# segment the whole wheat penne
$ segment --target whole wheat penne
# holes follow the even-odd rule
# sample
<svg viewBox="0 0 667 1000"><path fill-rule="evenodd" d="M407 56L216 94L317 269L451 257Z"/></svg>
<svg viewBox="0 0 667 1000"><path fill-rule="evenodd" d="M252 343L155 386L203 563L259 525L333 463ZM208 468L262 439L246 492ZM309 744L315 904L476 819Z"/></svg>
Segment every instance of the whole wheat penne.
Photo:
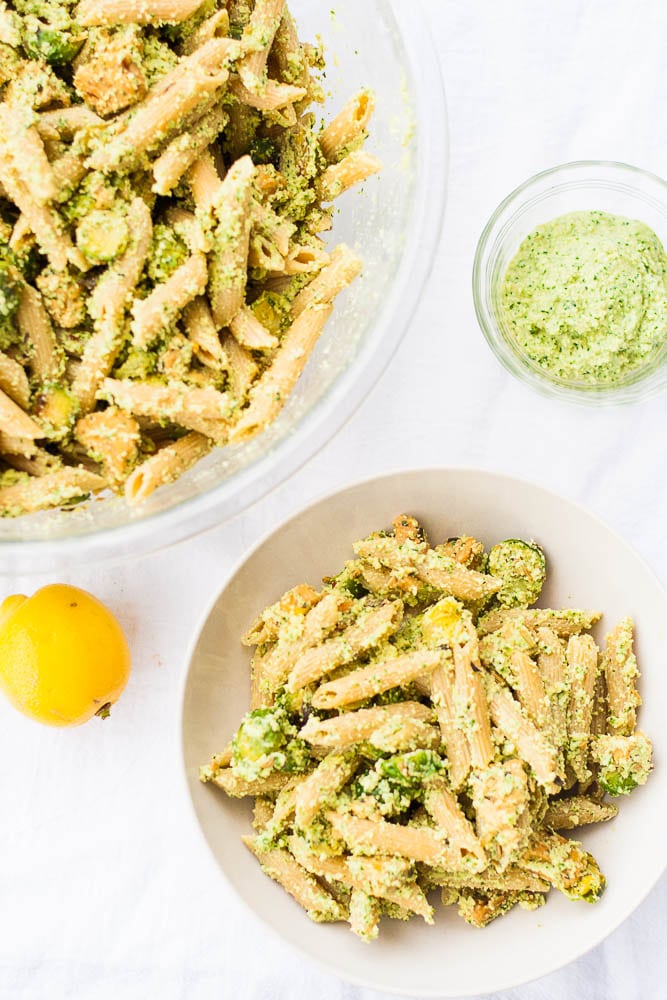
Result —
<svg viewBox="0 0 667 1000"><path fill-rule="evenodd" d="M530 717L540 729L546 728L550 715L550 707L543 680L535 660L525 652L518 650L511 654L511 664L516 681L514 685L521 703Z"/></svg>
<svg viewBox="0 0 667 1000"><path fill-rule="evenodd" d="M62 505L83 495L105 489L106 483L103 478L83 468L66 467L11 486L0 487L0 516L16 516Z"/></svg>
<svg viewBox="0 0 667 1000"><path fill-rule="evenodd" d="M589 775L587 764L593 706L595 684L598 671L599 651L594 639L589 634L570 637L567 647L567 667L570 689L569 720L569 742L566 758L579 781L585 781Z"/></svg>
<svg viewBox="0 0 667 1000"><path fill-rule="evenodd" d="M315 854L300 837L293 836L287 840L291 851L297 859L311 874L328 881L334 881L358 890L368 892L377 897L385 899L406 910L423 916L427 923L433 923L433 911L421 889L410 878L410 865L403 859L396 857L328 857Z"/></svg>
<svg viewBox="0 0 667 1000"><path fill-rule="evenodd" d="M142 502L157 488L175 480L211 450L213 442L199 433L191 432L173 443L164 447L137 467L128 477L125 484L125 496L129 503L134 504Z"/></svg>
<svg viewBox="0 0 667 1000"><path fill-rule="evenodd" d="M229 90L240 102L258 110L265 111L282 110L304 98L307 93L306 88L278 82L268 79L259 93L255 93L247 88L240 79L232 77L229 83Z"/></svg>
<svg viewBox="0 0 667 1000"><path fill-rule="evenodd" d="M86 270L88 265L83 256L73 245L60 218L52 207L37 203L18 174L12 161L6 152L0 152L0 182L11 200L21 212L26 224L34 235L39 247L55 269L61 271L66 269L69 261L81 270Z"/></svg>
<svg viewBox="0 0 667 1000"><path fill-rule="evenodd" d="M345 676L320 686L313 696L312 703L314 707L328 710L355 703L382 693L395 687L399 687L409 683L415 677L434 669L440 661L440 653L426 650L418 650L391 659L381 663L375 663L355 670Z"/></svg>
<svg viewBox="0 0 667 1000"><path fill-rule="evenodd" d="M364 611L355 622L339 635L319 645L305 649L294 663L287 681L288 690L295 691L317 681L338 667L352 661L361 653L379 644L397 629L403 614L403 604L399 601L395 601Z"/></svg>
<svg viewBox="0 0 667 1000"><path fill-rule="evenodd" d="M317 184L318 193L322 201L331 201L338 197L356 184L381 171L382 165L380 160L362 150L350 152L339 162L328 166L319 178Z"/></svg>
<svg viewBox="0 0 667 1000"><path fill-rule="evenodd" d="M433 721L433 711L426 706L414 701L405 701L400 703L346 712L340 715L326 719L321 719L311 716L300 732L300 737L313 746L323 748L344 748L363 741L372 741L374 734L390 723L411 720L429 723Z"/></svg>
<svg viewBox="0 0 667 1000"><path fill-rule="evenodd" d="M537 663L544 682L545 690L549 703L551 717L548 729L551 734L553 745L557 747L561 756L567 743L568 730L569 680L567 676L565 654L563 645L554 631L548 628L539 628L537 634L540 650Z"/></svg>
<svg viewBox="0 0 667 1000"><path fill-rule="evenodd" d="M165 212L165 220L173 229L176 234L182 238L191 253L202 253L207 254L211 248L210 239L200 221L194 213L179 207L172 207Z"/></svg>
<svg viewBox="0 0 667 1000"><path fill-rule="evenodd" d="M152 164L152 171L154 179L152 190L161 195L168 195L178 183L181 178L223 129L228 117L226 111L220 106L214 107L204 115L187 131L174 138Z"/></svg>
<svg viewBox="0 0 667 1000"><path fill-rule="evenodd" d="M103 126L105 121L83 103L40 112L36 120L36 127L43 140L51 140L72 139L78 130Z"/></svg>
<svg viewBox="0 0 667 1000"><path fill-rule="evenodd" d="M30 401L30 388L27 376L23 367L16 361L0 350L0 389L24 410L29 408Z"/></svg>
<svg viewBox="0 0 667 1000"><path fill-rule="evenodd" d="M213 247L209 263L209 290L212 314L218 328L228 325L243 305L247 276L247 261L251 222L250 209L255 168L250 156L244 156L231 166L224 180L220 183L215 202L217 225L213 234Z"/></svg>
<svg viewBox="0 0 667 1000"><path fill-rule="evenodd" d="M566 798L551 800L544 817L543 825L554 830L566 830L589 824L608 821L616 816L618 812L617 806L612 803L604 802L598 802L584 795L574 795Z"/></svg>
<svg viewBox="0 0 667 1000"><path fill-rule="evenodd" d="M252 93L261 94L266 84L266 63L275 35L280 23L285 5L285 0L256 0L254 7L244 33L244 44L255 49L238 62L237 70L240 78L246 88Z"/></svg>
<svg viewBox="0 0 667 1000"><path fill-rule="evenodd" d="M391 854L432 865L439 865L454 870L479 870L484 864L447 844L444 832L434 829L409 827L381 820L367 820L331 809L326 815L329 822L353 851L365 854Z"/></svg>
<svg viewBox="0 0 667 1000"><path fill-rule="evenodd" d="M639 675L636 658L633 651L633 622L631 618L623 618L606 637L602 663L606 679L609 710L608 727L611 733L621 735L631 735L636 727L636 713L641 701L636 685L636 680Z"/></svg>
<svg viewBox="0 0 667 1000"><path fill-rule="evenodd" d="M556 791L559 786L558 775L558 755L556 750L523 712L519 703L515 701L509 690L496 683L492 678L488 678L488 699L491 718L499 728L515 745L520 756L532 769L537 781L550 792Z"/></svg>
<svg viewBox="0 0 667 1000"><path fill-rule="evenodd" d="M188 338L192 344L195 355L205 366L218 370L228 370L230 363L229 358L222 346L221 341L205 297L201 296L194 299L186 305L183 311L183 319Z"/></svg>
<svg viewBox="0 0 667 1000"><path fill-rule="evenodd" d="M452 649L455 675L455 687L454 696L460 723L460 728L464 729L470 748L471 765L476 768L486 767L493 759L495 753L491 735L491 729L488 708L479 670L479 663L476 637L464 645L454 644Z"/></svg>
<svg viewBox="0 0 667 1000"><path fill-rule="evenodd" d="M218 171L212 152L208 149L203 152L186 173L186 179L191 191L194 202L199 214L203 217L208 215L215 205L220 194L221 184L221 176Z"/></svg>
<svg viewBox="0 0 667 1000"><path fill-rule="evenodd" d="M250 308L243 306L232 319L229 325L231 331L238 343L247 349L264 351L271 350L277 347L279 343L278 339L267 330L260 322Z"/></svg>
<svg viewBox="0 0 667 1000"><path fill-rule="evenodd" d="M60 469L64 465L61 458L40 447L35 447L30 449L25 449L22 454L14 454L2 455L5 462L12 468L18 471L24 472L33 477L41 477ZM2 436L0 432L0 453L2 450Z"/></svg>
<svg viewBox="0 0 667 1000"><path fill-rule="evenodd" d="M231 50L234 54L234 58L238 58L244 49L240 41L228 38L230 25L228 10L221 8L203 20L181 43L180 50L184 55L192 52L211 38L227 38L229 42L235 44L235 49Z"/></svg>
<svg viewBox="0 0 667 1000"><path fill-rule="evenodd" d="M55 338L52 324L39 292L29 284L23 284L17 314L17 322L25 342L29 344L31 349L30 365L37 380L42 384L56 381L62 376L64 368L64 355Z"/></svg>
<svg viewBox="0 0 667 1000"><path fill-rule="evenodd" d="M288 851L278 848L263 852L258 845L256 839L251 837L244 837L243 841L260 862L263 870L283 887L304 909L310 918L317 922L326 921L335 921L344 919L344 912L331 894L327 892L317 880L302 868Z"/></svg>
<svg viewBox="0 0 667 1000"><path fill-rule="evenodd" d="M35 439L43 436L43 431L36 422L0 388L0 426L5 434L15 438Z"/></svg>
<svg viewBox="0 0 667 1000"><path fill-rule="evenodd" d="M131 329L135 346L146 348L165 330L170 328L185 306L195 298L204 293L208 279L208 272L205 254L194 253L163 283L155 286L149 295L142 299L136 298L132 308L132 316Z"/></svg>
<svg viewBox="0 0 667 1000"><path fill-rule="evenodd" d="M230 766L219 770L211 770L208 766L200 770L201 781L211 782L224 790L227 795L236 798L267 795L278 792L289 782L291 776L283 772L277 772L265 777L254 780L249 780L239 777Z"/></svg>
<svg viewBox="0 0 667 1000"><path fill-rule="evenodd" d="M307 614L324 599L321 591L307 584L299 584L282 594L278 600L263 610L253 621L241 640L244 645L257 646L272 643L285 638L289 640L298 638L305 630Z"/></svg>
<svg viewBox="0 0 667 1000"><path fill-rule="evenodd" d="M39 133L22 107L15 105L11 106L5 102L0 104L0 133L3 141L5 154L11 158L14 169L35 203L42 206L55 199L59 188Z"/></svg>
<svg viewBox="0 0 667 1000"><path fill-rule="evenodd" d="M309 85L309 72L303 45L300 43L294 20L286 5L276 34L271 52L271 59L281 80L307 89Z"/></svg>
<svg viewBox="0 0 667 1000"><path fill-rule="evenodd" d="M458 791L463 785L469 773L471 765L470 747L465 734L457 725L454 695L454 674L444 657L439 664L430 674L431 699L434 705L449 763L449 776L452 787Z"/></svg>
<svg viewBox="0 0 667 1000"><path fill-rule="evenodd" d="M271 651L266 654L264 668L264 686L267 691L274 692L286 682L291 670L306 652L324 641L326 637L340 621L342 610L350 605L351 601L339 592L334 591L323 596L303 617L303 629L296 635L290 627L286 636L280 636ZM358 631L353 625L351 637L353 643L358 642ZM364 626L365 637L361 641L367 641L368 631Z"/></svg>
<svg viewBox="0 0 667 1000"><path fill-rule="evenodd" d="M33 458L39 449L34 439L29 438L13 436L0 429L0 455L6 462L9 456L21 456L25 458Z"/></svg>
<svg viewBox="0 0 667 1000"><path fill-rule="evenodd" d="M471 822L465 815L455 795L449 788L445 779L441 776L436 776L429 784L426 790L424 802L426 809L437 825L445 834L450 845L477 855L481 858L485 858L484 852Z"/></svg>
<svg viewBox="0 0 667 1000"><path fill-rule="evenodd" d="M57 188L55 201L59 203L66 201L72 194L76 187L86 174L87 170L83 156L70 150L52 162L52 170Z"/></svg>
<svg viewBox="0 0 667 1000"><path fill-rule="evenodd" d="M543 627L550 628L560 637L568 637L590 629L601 617L601 613L596 611L573 609L557 609L531 608L529 609L498 609L481 616L477 624L478 633L480 637L484 636L499 629L508 622L521 623L532 630Z"/></svg>
<svg viewBox="0 0 667 1000"><path fill-rule="evenodd" d="M77 8L76 15L78 23L87 27L100 25L137 24L146 25L168 23L178 23L187 19L201 6L201 0L81 0Z"/></svg>
<svg viewBox="0 0 667 1000"><path fill-rule="evenodd" d="M100 278L91 295L89 310L95 321L94 333L85 345L80 367L72 383L72 391L79 401L82 413L89 412L94 406L96 393L103 380L110 372L122 342L124 332L120 324L131 295L139 280L151 244L152 226L150 211L142 198L134 198L128 207L127 216L131 231L131 240L125 252L111 264Z"/></svg>
<svg viewBox="0 0 667 1000"><path fill-rule="evenodd" d="M449 557L443 556L428 547L428 543L418 544L407 542L400 544L394 537L377 535L354 543L355 554L375 566L385 566L396 573L415 576L431 586L460 600L473 601L490 596L498 590L502 583L499 579L468 569Z"/></svg>
<svg viewBox="0 0 667 1000"><path fill-rule="evenodd" d="M243 411L232 433L231 441L239 441L251 438L276 419L292 391L308 360L334 308L330 305L310 307L299 314L285 334L274 355L273 362L249 392L249 406Z"/></svg>
<svg viewBox="0 0 667 1000"><path fill-rule="evenodd" d="M228 423L231 412L231 401L229 396L212 388L193 388L187 384L173 380L165 384L154 382L137 382L129 379L119 380L106 378L101 386L100 395L138 416L167 419L193 430L198 430L206 436L212 436L211 432L219 425L216 436L221 436L223 429Z"/></svg>
<svg viewBox="0 0 667 1000"><path fill-rule="evenodd" d="M297 318L306 308L329 303L341 292L360 274L362 266L359 258L344 243L333 249L328 263L320 272L295 298L292 307L292 315Z"/></svg>
<svg viewBox="0 0 667 1000"><path fill-rule="evenodd" d="M229 389L236 401L240 404L245 400L259 372L259 367L251 353L239 344L230 332L222 337L222 346L228 361L228 369Z"/></svg>
<svg viewBox="0 0 667 1000"><path fill-rule="evenodd" d="M284 271L285 275L304 274L320 271L330 262L330 255L322 248L306 244L294 244L288 251L284 259Z"/></svg>
<svg viewBox="0 0 667 1000"><path fill-rule="evenodd" d="M375 102L374 95L370 91L363 89L349 100L323 131L320 136L320 145L327 160L331 163L337 160L343 152L348 150L365 137L366 128L375 108Z"/></svg>
<svg viewBox="0 0 667 1000"><path fill-rule="evenodd" d="M359 765L357 755L344 751L335 751L325 757L313 772L299 784L296 791L295 808L296 824L302 828L306 828L325 807L331 807L336 795L352 776Z"/></svg>
<svg viewBox="0 0 667 1000"><path fill-rule="evenodd" d="M358 888L352 888L349 899L348 910L348 918L351 931L363 941L368 942L377 939L379 932L379 926L382 913L382 907L379 899Z"/></svg>

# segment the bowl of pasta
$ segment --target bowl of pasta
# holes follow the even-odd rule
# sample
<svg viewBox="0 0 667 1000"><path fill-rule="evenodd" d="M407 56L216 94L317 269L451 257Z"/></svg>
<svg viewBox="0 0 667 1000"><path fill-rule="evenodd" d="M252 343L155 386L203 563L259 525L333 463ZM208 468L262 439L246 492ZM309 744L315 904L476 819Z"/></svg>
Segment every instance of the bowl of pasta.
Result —
<svg viewBox="0 0 667 1000"><path fill-rule="evenodd" d="M615 929L641 902L666 868L662 830L667 784L661 734L667 691L662 664L667 625L667 596L650 570L621 538L584 509L531 484L482 471L430 469L394 473L348 487L311 504L274 530L241 562L203 618L183 682L180 733L186 793L204 840L230 888L284 941L345 978L382 991L439 997L485 994L538 978L580 957Z"/></svg>
<svg viewBox="0 0 667 1000"><path fill-rule="evenodd" d="M438 62L421 16L387 0L359 4L343 0L330 10L301 1L220 2L216 0L85 0L77 5L46 3L4 5L0 13L2 55L0 119L0 546L3 567L46 568L66 547L68 556L120 556L165 545L238 513L307 460L353 412L387 364L406 328L435 254L444 205L447 139L446 112Z"/></svg>

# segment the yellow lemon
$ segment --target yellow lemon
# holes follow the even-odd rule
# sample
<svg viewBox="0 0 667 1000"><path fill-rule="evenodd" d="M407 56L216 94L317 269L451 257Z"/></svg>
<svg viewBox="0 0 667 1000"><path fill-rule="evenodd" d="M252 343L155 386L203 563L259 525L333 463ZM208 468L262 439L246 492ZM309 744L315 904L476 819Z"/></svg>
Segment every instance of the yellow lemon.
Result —
<svg viewBox="0 0 667 1000"><path fill-rule="evenodd" d="M16 595L8 597L0 607L0 687L17 709L37 721L54 726L80 725L96 714L104 717L125 687L130 673L130 651L122 629L115 617L99 600L83 590L65 584L53 584L40 589L31 597Z"/></svg>

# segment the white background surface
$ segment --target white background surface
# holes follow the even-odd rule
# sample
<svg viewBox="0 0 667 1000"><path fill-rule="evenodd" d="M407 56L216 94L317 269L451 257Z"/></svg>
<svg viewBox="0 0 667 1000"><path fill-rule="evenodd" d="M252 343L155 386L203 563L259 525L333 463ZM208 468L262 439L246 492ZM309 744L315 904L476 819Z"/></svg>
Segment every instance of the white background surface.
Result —
<svg viewBox="0 0 667 1000"><path fill-rule="evenodd" d="M529 0L422 0L442 62L450 109L451 156L447 219L433 275L406 342L381 382L352 421L321 454L287 484L232 524L131 566L61 571L58 578L91 589L120 615L134 650L134 671L127 690L108 721L65 732L39 728L0 704L1 799L0 852L0 1000L233 1000L378 1000L379 995L346 985L310 966L262 929L223 884L184 807L177 766L176 702L185 649L204 610L243 551L276 522L325 490L401 465L474 465L524 476L589 506L627 536L667 584L665 397L626 410L588 411L541 399L510 379L491 356L476 325L469 287L476 238L492 210L511 188L538 170L572 158L618 158L667 175L666 76L667 6L654 0L559 0L558 4ZM649 1000L665 996L664 920L667 913L667 882L664 878L638 912L604 944L582 960L540 982L500 995L508 1000ZM6 591L32 591L48 580L36 577L1 582Z"/></svg>

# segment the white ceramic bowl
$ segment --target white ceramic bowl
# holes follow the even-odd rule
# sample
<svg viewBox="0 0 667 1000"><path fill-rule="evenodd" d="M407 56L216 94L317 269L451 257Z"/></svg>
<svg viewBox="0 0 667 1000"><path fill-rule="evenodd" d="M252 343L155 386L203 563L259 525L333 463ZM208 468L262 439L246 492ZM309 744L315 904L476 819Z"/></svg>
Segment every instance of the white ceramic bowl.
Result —
<svg viewBox="0 0 667 1000"><path fill-rule="evenodd" d="M289 944L346 978L377 989L397 993L453 997L474 995L515 986L550 972L582 955L615 929L643 899L665 869L667 850L664 834L667 796L667 740L664 722L667 715L667 676L664 665L667 636L667 594L637 554L601 521L579 507L533 485L482 471L434 469L397 473L355 485L319 500L277 528L245 558L205 616L201 632L193 644L182 700L182 750L186 781L197 822L227 881L257 915ZM516 910L481 931L465 924L451 908L437 910L434 928L420 922L383 921L379 941L365 946L343 925L313 925L286 893L264 875L239 838L250 829L250 802L229 800L215 787L198 782L198 766L227 743L249 703L249 652L238 639L257 612L299 581L318 585L323 575L336 571L352 555L351 542L389 523L400 512L411 512L424 522L433 541L467 531L488 544L507 537L535 538L546 548L549 570L544 605L593 607L605 611L600 633L626 613L635 617L638 633L637 653L642 670L640 725L654 739L656 767L647 785L620 802L620 815L610 823L584 829L580 836L599 861L608 879L608 889L598 905L571 902L554 892L539 912Z"/></svg>
<svg viewBox="0 0 667 1000"><path fill-rule="evenodd" d="M276 486L324 445L369 393L403 337L435 256L444 207L447 166L447 117L438 59L422 14L415 5L392 0L337 0L332 9L327 4L293 0L291 7L304 40L322 36L327 63L325 116L329 116L363 86L374 90L377 100L367 148L383 161L383 172L339 200L331 242L348 242L364 260L364 275L337 300L335 311L286 407L272 426L252 441L215 451L175 483L159 489L141 506L129 509L122 498L111 496L68 511L49 511L12 520L0 518L0 572L46 570L71 561L130 556L166 546L235 515Z"/></svg>

